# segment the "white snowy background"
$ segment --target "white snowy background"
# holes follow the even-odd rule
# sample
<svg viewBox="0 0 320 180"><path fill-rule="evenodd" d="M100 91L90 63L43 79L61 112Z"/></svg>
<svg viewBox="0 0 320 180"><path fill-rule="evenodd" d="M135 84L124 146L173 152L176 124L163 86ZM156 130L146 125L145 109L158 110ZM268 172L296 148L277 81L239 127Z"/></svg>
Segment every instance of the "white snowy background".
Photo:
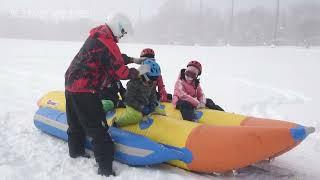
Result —
<svg viewBox="0 0 320 180"><path fill-rule="evenodd" d="M188 61L194 59L202 62L203 72L201 83L207 97L211 98L227 111L260 117L283 119L309 126L315 126L318 131L310 136L296 148L274 160L270 165L278 170L263 173L253 170L237 176L215 176L208 174L193 173L164 164L150 167L131 167L114 161L114 168L118 176L109 179L160 179L248 179L320 179L320 151L320 120L319 116L320 88L319 82L320 72L320 48L278 47L219 47L175 46L135 44L120 44L122 52L137 57L142 49L146 47L153 48L156 52L156 58L161 65L165 84L168 92L172 92L174 83L181 68L184 68ZM88 159L81 158L77 159L69 158L67 144L61 140L44 134L33 125L33 116L37 108L36 102L45 92L53 90L64 90L64 73L74 56L81 47L82 42L70 42L0 39L1 60L0 69L0 179L106 179L96 174L97 168L94 158Z"/></svg>

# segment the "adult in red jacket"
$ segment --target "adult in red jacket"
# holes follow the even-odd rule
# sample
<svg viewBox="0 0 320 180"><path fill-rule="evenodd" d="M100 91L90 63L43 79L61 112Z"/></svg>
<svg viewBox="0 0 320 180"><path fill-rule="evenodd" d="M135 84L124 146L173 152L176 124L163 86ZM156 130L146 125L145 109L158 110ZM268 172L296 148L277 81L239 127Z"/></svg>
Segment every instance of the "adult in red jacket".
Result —
<svg viewBox="0 0 320 180"><path fill-rule="evenodd" d="M122 56L119 48L116 44L121 37L133 30L128 18L121 14L115 14L108 17L106 24L92 29L89 36L78 53L74 58L65 74L65 85L66 107L67 119L69 127L67 132L68 136L69 155L73 158L80 157L89 157L85 152L84 144L86 135L92 138L93 151L96 160L99 166L98 170L98 174L106 176L115 175L112 166L114 150L114 145L112 140L107 131L108 127L102 123L105 119L105 115L102 104L99 98L99 89L104 86L117 80L134 78L138 76L138 71L133 68L130 69L125 65L131 62L127 56Z"/></svg>

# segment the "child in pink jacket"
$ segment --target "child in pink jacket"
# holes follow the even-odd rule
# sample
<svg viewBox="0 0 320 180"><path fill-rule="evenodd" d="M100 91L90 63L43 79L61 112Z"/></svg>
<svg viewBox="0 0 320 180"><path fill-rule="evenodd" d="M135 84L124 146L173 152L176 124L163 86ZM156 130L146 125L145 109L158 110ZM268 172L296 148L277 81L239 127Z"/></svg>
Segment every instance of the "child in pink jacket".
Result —
<svg viewBox="0 0 320 180"><path fill-rule="evenodd" d="M202 68L201 64L197 61L190 61L187 66L187 69L182 69L178 78L175 84L174 93L172 102L180 111L184 120L194 121L197 119L195 111L196 109L203 108L207 107L207 108L221 111L225 111L221 107L217 105L210 99L205 97L205 96L200 85L199 77L202 72Z"/></svg>

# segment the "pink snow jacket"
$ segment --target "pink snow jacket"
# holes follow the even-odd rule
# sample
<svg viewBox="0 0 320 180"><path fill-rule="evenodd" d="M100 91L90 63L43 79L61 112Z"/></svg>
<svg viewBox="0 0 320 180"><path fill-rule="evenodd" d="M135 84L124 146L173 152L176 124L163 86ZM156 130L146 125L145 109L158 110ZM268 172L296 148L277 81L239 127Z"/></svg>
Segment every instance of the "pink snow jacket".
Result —
<svg viewBox="0 0 320 180"><path fill-rule="evenodd" d="M189 102L195 107L197 107L200 103L204 103L205 105L205 97L199 82L199 80L194 80L190 85L185 79L184 72L185 74L185 69L182 69L180 73L179 77L175 83L174 92L172 103L176 106L178 100L184 100Z"/></svg>
<svg viewBox="0 0 320 180"><path fill-rule="evenodd" d="M160 101L162 102L166 102L168 101L167 97L167 93L165 89L165 85L164 85L162 76L160 75L157 80L156 82L156 86L157 86L160 97Z"/></svg>

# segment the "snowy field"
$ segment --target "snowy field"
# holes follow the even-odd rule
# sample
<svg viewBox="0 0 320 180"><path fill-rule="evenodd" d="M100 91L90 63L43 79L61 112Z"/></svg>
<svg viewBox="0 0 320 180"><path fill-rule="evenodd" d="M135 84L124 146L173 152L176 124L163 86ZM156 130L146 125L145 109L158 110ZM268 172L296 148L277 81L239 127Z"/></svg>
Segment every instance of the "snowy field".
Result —
<svg viewBox="0 0 320 180"><path fill-rule="evenodd" d="M212 98L227 111L260 117L283 119L309 126L315 126L318 131L310 136L296 148L274 160L269 166L274 169L270 172L261 172L254 170L239 175L235 177L193 173L167 165L159 165L152 167L137 168L114 162L114 168L118 176L109 179L154 179L152 180L173 179L182 180L191 179L320 179L320 120L319 116L320 88L319 82L320 72L320 48L281 47L277 48L265 47L200 47L129 44L121 44L121 51L131 56L138 56L142 48L149 47L154 48L158 61L161 65L164 79L168 91L172 92L174 83L180 69L184 67L189 60L194 59L201 61L203 65L203 73L201 81L206 96ZM0 39L1 58L0 73L1 86L0 93L0 179L105 179L95 174L97 170L94 158L88 159L71 159L68 155L68 148L66 143L41 132L33 125L33 116L37 108L36 102L45 92L53 90L64 90L64 73L70 62L81 46L83 42L69 42L18 40Z"/></svg>

